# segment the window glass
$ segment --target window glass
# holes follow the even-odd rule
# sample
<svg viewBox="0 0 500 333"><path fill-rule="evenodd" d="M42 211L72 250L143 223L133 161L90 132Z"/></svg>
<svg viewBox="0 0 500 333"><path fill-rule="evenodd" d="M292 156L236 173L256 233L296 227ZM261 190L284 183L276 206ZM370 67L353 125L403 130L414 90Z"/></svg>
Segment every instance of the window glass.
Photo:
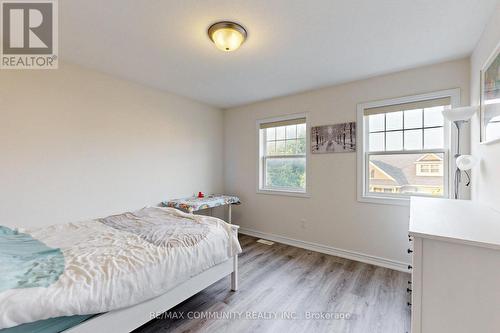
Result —
<svg viewBox="0 0 500 333"><path fill-rule="evenodd" d="M422 148L422 132L421 128L416 130L408 130L404 132L404 146L405 150L421 150Z"/></svg>
<svg viewBox="0 0 500 333"><path fill-rule="evenodd" d="M404 150L403 149L403 131L395 131L393 132L387 132L386 135L386 151Z"/></svg>
<svg viewBox="0 0 500 333"><path fill-rule="evenodd" d="M414 110L410 110L404 111L404 129L420 128L423 126L422 109L418 109Z"/></svg>
<svg viewBox="0 0 500 333"><path fill-rule="evenodd" d="M304 138L305 140L306 134L306 123L297 125L297 137L300 138Z"/></svg>
<svg viewBox="0 0 500 333"><path fill-rule="evenodd" d="M305 138L301 139L298 139L297 150L297 154L305 154L306 152L306 142Z"/></svg>
<svg viewBox="0 0 500 333"><path fill-rule="evenodd" d="M280 126L282 127L276 127L276 140L283 140L287 137L285 135L286 131L286 127L284 126Z"/></svg>
<svg viewBox="0 0 500 333"><path fill-rule="evenodd" d="M276 140L276 136L275 138L276 132L276 128L267 128L266 131L266 140L268 141L272 141Z"/></svg>
<svg viewBox="0 0 500 333"><path fill-rule="evenodd" d="M444 142L443 144L444 138L443 127L437 127L439 128L434 128L424 129L424 149L429 149L442 148L444 144Z"/></svg>
<svg viewBox="0 0 500 333"><path fill-rule="evenodd" d="M369 147L370 151L383 151L385 150L384 137L384 133L370 133L369 136Z"/></svg>
<svg viewBox="0 0 500 333"><path fill-rule="evenodd" d="M439 106L435 107L429 108L424 109L424 127L444 126L444 119L442 113L444 106Z"/></svg>
<svg viewBox="0 0 500 333"><path fill-rule="evenodd" d="M392 130L402 130L403 128L403 113L402 111L400 112L395 112L387 113L386 116L386 129L387 131Z"/></svg>
<svg viewBox="0 0 500 333"><path fill-rule="evenodd" d="M286 150L286 141L284 140L279 140L281 141L276 141L276 153L279 154L285 154Z"/></svg>
<svg viewBox="0 0 500 333"><path fill-rule="evenodd" d="M448 106L441 106L431 108L410 110L394 112L389 112L384 114L368 115L369 150L373 152L380 151L394 151L411 150L434 149L441 149L444 145L444 120L442 116L442 110Z"/></svg>
<svg viewBox="0 0 500 333"><path fill-rule="evenodd" d="M442 196L444 193L444 178L441 171L443 165L444 157L444 153L435 153L423 154L397 154L381 155L373 154L369 156L369 167L368 192L380 192L402 194L414 194L436 196ZM421 161L432 161L432 164L421 164ZM431 174L431 176L423 175L423 173ZM433 174L432 170L439 170Z"/></svg>
<svg viewBox="0 0 500 333"><path fill-rule="evenodd" d="M286 140L286 154L291 155L295 155L297 152L297 140Z"/></svg>
<svg viewBox="0 0 500 333"><path fill-rule="evenodd" d="M385 114L375 114L377 115L372 115L368 116L369 120L369 126L370 132L383 131L385 130Z"/></svg>
<svg viewBox="0 0 500 333"><path fill-rule="evenodd" d="M291 126L286 126L286 139L295 139L297 136L296 131L297 129L297 125L289 125Z"/></svg>
<svg viewBox="0 0 500 333"><path fill-rule="evenodd" d="M267 154L270 155L274 155L276 152L276 142L274 141L270 142L267 142L267 148L266 146L267 152Z"/></svg>
<svg viewBox="0 0 500 333"><path fill-rule="evenodd" d="M266 159L266 182L265 180L266 187L287 188L305 188L305 158L275 158L271 159Z"/></svg>

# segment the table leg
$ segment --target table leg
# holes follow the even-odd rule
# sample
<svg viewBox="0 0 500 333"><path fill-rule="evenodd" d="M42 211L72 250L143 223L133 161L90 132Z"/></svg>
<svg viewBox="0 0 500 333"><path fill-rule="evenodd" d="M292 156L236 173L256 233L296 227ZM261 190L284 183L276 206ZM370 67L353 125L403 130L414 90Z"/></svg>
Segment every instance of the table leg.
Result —
<svg viewBox="0 0 500 333"><path fill-rule="evenodd" d="M231 290L233 291L237 291L238 289L238 255L236 254L233 258L233 271L231 274Z"/></svg>
<svg viewBox="0 0 500 333"><path fill-rule="evenodd" d="M232 206L230 203L228 206L228 223L231 224L232 224Z"/></svg>

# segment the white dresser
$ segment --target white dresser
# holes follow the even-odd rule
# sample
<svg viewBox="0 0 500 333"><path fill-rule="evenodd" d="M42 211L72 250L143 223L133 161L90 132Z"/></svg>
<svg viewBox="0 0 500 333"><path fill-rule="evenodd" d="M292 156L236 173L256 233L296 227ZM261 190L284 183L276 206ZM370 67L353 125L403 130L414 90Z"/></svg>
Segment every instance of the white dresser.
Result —
<svg viewBox="0 0 500 333"><path fill-rule="evenodd" d="M412 333L461 333L500 333L500 212L490 207L472 201L412 197L411 202L409 232L412 255L412 282L411 287Z"/></svg>

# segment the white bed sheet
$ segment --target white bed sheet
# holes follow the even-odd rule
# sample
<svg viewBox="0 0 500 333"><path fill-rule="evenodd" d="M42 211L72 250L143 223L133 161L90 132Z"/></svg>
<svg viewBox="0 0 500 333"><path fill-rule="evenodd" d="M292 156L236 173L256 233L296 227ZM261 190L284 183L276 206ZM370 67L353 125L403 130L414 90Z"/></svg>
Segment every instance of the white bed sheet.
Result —
<svg viewBox="0 0 500 333"><path fill-rule="evenodd" d="M64 256L65 264L64 271L56 282L47 287L39 287L12 289L0 292L0 329L48 318L81 314L96 314L133 305L162 294L189 278L202 272L224 261L241 252L241 247L229 224L216 218L183 213L173 208L148 207L136 212L114 216L104 219L58 225L32 230L22 231L53 248L60 248Z"/></svg>

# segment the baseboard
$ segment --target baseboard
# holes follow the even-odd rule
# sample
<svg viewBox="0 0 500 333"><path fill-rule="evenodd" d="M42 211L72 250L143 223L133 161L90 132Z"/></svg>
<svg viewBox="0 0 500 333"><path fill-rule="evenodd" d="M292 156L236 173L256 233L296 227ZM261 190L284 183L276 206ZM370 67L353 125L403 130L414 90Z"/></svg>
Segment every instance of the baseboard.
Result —
<svg viewBox="0 0 500 333"><path fill-rule="evenodd" d="M392 260L369 255L348 250L340 249L333 247L316 243L294 239L282 236L246 228L240 226L239 233L251 236L265 239L280 243L305 249L330 255L336 256L361 262L383 267L404 272L408 272L408 263L405 263Z"/></svg>

